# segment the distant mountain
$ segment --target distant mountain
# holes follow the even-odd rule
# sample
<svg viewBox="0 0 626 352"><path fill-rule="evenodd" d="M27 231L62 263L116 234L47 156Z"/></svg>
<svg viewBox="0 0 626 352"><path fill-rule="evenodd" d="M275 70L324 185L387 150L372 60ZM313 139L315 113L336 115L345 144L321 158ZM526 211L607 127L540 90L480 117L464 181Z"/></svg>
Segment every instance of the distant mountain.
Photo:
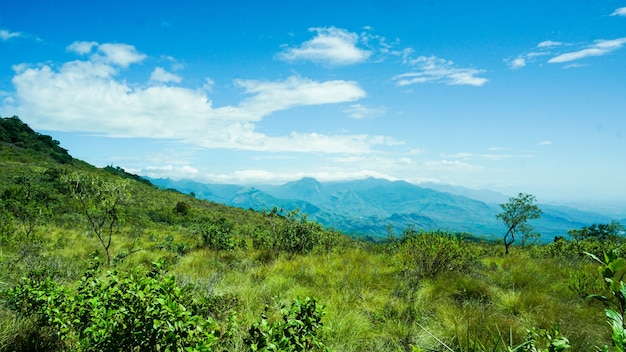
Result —
<svg viewBox="0 0 626 352"><path fill-rule="evenodd" d="M445 192L463 196L481 201L487 203L501 204L507 202L510 197L501 193L489 190L477 190L464 187L460 186L444 185L436 183L421 183L420 186L427 188L433 189L441 192Z"/></svg>
<svg viewBox="0 0 626 352"><path fill-rule="evenodd" d="M148 179L160 188L173 188L185 193L194 193L196 197L243 208L262 209L282 208L288 210L297 208L307 213L310 218L326 226L341 230L350 235L380 237L387 237L387 227L391 224L397 233L409 225L418 229L433 230L439 229L472 234L479 237L498 237L507 230L495 216L501 210L498 204L506 202L509 197L492 191L476 191L465 188L430 184L424 187L405 182L371 178L351 181L331 182L320 182L312 178L305 178L281 185L258 185L247 187L235 185L205 184L187 180L176 181L169 179ZM531 223L544 241L550 241L556 236L565 236L568 229L576 229L596 223L605 223L612 220L603 215L562 206L540 205L544 213L541 218Z"/></svg>

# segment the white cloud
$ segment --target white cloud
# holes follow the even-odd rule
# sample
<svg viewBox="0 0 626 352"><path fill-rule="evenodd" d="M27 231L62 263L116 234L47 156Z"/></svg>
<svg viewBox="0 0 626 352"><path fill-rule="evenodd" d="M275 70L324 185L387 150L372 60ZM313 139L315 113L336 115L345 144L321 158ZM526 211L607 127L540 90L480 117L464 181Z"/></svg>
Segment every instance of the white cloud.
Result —
<svg viewBox="0 0 626 352"><path fill-rule="evenodd" d="M522 57L516 57L518 58L508 61L508 63L509 67L513 69L518 69L523 67L526 66L526 59Z"/></svg>
<svg viewBox="0 0 626 352"><path fill-rule="evenodd" d="M85 55L91 53L94 47L98 45L98 43L94 41L78 41L69 45L67 48L68 51L76 53L81 55Z"/></svg>
<svg viewBox="0 0 626 352"><path fill-rule="evenodd" d="M200 171L192 166L186 165L179 166L169 165L163 166L148 166L144 169L135 170L133 173L145 175L149 177L156 178L167 177L175 179L194 179L200 176Z"/></svg>
<svg viewBox="0 0 626 352"><path fill-rule="evenodd" d="M419 58L405 60L406 63L418 69L415 71L394 76L393 78L398 86L405 86L414 84L431 82L442 83L449 85L463 85L482 86L487 83L488 79L476 76L485 72L484 70L464 68L456 68L452 61L443 59L433 56L428 57L424 56L417 57Z"/></svg>
<svg viewBox="0 0 626 352"><path fill-rule="evenodd" d="M138 52L134 46L126 44L116 43L106 43L102 44L92 41L78 41L71 44L67 47L67 50L81 55L86 55L92 53L94 48L97 48L97 53L95 53L91 56L90 61L116 65L125 68L132 64L140 62L147 57L145 54Z"/></svg>
<svg viewBox="0 0 626 352"><path fill-rule="evenodd" d="M626 16L626 7L622 7L617 9L610 15L613 16Z"/></svg>
<svg viewBox="0 0 626 352"><path fill-rule="evenodd" d="M156 67L153 71L150 76L151 81L167 83L170 82L180 83L183 79L181 77L175 74L168 72L164 69L161 67Z"/></svg>
<svg viewBox="0 0 626 352"><path fill-rule="evenodd" d="M373 108L364 106L360 104L353 104L344 110L344 113L348 114L352 118L357 119L361 119L369 117L382 115L385 114L386 110L384 107L377 107Z"/></svg>
<svg viewBox="0 0 626 352"><path fill-rule="evenodd" d="M234 115L252 112L259 117L264 116L274 111L288 109L297 106L315 105L346 102L350 102L363 98L366 94L355 81L338 80L319 82L296 76L291 76L285 80L272 82L251 80L235 80L236 85L243 88L247 94L255 94L250 98L246 99L240 104L240 108L231 110Z"/></svg>
<svg viewBox="0 0 626 352"><path fill-rule="evenodd" d="M548 40L540 42L537 46L537 48L547 48L552 47L565 45L561 42L560 42L549 40Z"/></svg>
<svg viewBox="0 0 626 352"><path fill-rule="evenodd" d="M601 56L606 55L614 51L619 49L626 44L626 37L610 40L596 40L593 44L586 48L578 51L570 52L558 55L547 61L550 63L561 63L573 61L593 56Z"/></svg>
<svg viewBox="0 0 626 352"><path fill-rule="evenodd" d="M538 145L543 146L555 144L553 142L549 140L544 140L546 141L542 141L538 143Z"/></svg>
<svg viewBox="0 0 626 352"><path fill-rule="evenodd" d="M88 54L97 47L97 51L86 59L68 62L59 66L18 64L14 66L15 74L13 81L16 91L10 106L3 107L25 117L34 128L55 131L80 131L115 137L136 137L176 139L207 148L224 148L245 150L341 153L369 153L376 145L393 145L399 142L383 136L339 134L333 135L294 132L280 136L268 136L257 131L255 123L274 112L301 106L353 102L367 95L356 82L339 80L317 81L297 76L278 81L236 80L235 84L248 96L238 104L214 107L206 92L200 89L128 83L117 69L143 60L146 56L136 51L133 46L122 44L93 44L87 42L71 45L67 50Z"/></svg>
<svg viewBox="0 0 626 352"><path fill-rule="evenodd" d="M448 158L459 159L465 159L472 158L474 155L472 153L466 152L462 152L454 154L445 156Z"/></svg>
<svg viewBox="0 0 626 352"><path fill-rule="evenodd" d="M205 82L202 87L202 89L208 92L212 92L215 85L215 81L212 79L208 77L206 79L205 77Z"/></svg>
<svg viewBox="0 0 626 352"><path fill-rule="evenodd" d="M7 30L1 29L0 30L0 39L4 41L7 41L13 38L21 37L24 35L20 32L12 32Z"/></svg>
<svg viewBox="0 0 626 352"><path fill-rule="evenodd" d="M356 33L352 33L345 30L333 27L328 27L324 28L311 28L310 31L316 32L316 36L312 39L303 43L299 47L293 48L288 48L277 56L284 61L297 61L301 60L334 65L346 65L358 63L367 60L370 56L372 52L356 47L359 41L359 37Z"/></svg>
<svg viewBox="0 0 626 352"><path fill-rule="evenodd" d="M134 46L125 44L118 44L107 43L99 45L98 50L103 54L103 58L105 62L118 65L122 67L126 67L131 64L139 62L146 58L146 55L141 53L137 52Z"/></svg>
<svg viewBox="0 0 626 352"><path fill-rule="evenodd" d="M203 177L207 182L242 184L280 184L301 179L304 177L312 177L321 182L342 181L361 179L371 177L393 181L397 181L399 179L388 174L368 169L348 170L350 171L340 170L335 170L304 172L289 172L271 171L260 169L249 169L245 170L238 170L228 174L208 174Z"/></svg>

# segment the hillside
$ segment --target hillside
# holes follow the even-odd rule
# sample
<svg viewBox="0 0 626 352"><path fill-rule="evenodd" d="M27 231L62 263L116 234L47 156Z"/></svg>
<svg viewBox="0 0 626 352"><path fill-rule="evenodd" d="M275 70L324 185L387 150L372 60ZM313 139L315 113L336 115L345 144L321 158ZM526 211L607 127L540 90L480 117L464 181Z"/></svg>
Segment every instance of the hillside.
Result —
<svg viewBox="0 0 626 352"><path fill-rule="evenodd" d="M310 218L354 236L386 237L388 224L399 231L409 225L418 229L431 230L441 229L456 232L469 233L478 237L496 238L507 229L495 216L501 210L498 204L483 201L509 198L490 191L479 192L456 187L437 186L438 190L426 187L422 187L405 182L370 178L361 180L323 183L311 178L303 179L281 185L258 185L251 187L233 185L203 184L187 180L177 181L169 179L149 179L160 188L173 188L185 193L194 193L197 197L235 206L260 210L276 207L288 209L298 208L308 214ZM565 236L568 230L610 221L607 216L563 206L540 205L544 213L540 219L532 222L544 242L553 240L555 236ZM484 200L469 198L475 196Z"/></svg>
<svg viewBox="0 0 626 352"><path fill-rule="evenodd" d="M195 189L195 198L186 190L162 189L118 167L97 168L66 154L58 143L31 130L14 118L0 121L20 128L5 129L0 157L0 351L118 351L122 350L223 351L451 351L519 351L529 347L541 352L554 351L557 344L572 351L588 351L613 342L603 304L583 298L592 292L612 297L599 274L598 263L590 261L585 253L624 253L626 245L619 236L555 242L540 246L517 246L506 256L500 242L470 241L442 231L425 232L405 227L398 239L376 243L358 240L324 228L300 213L249 210L199 199L209 195L244 206L281 203L327 217L325 221L348 220L339 213L347 205L369 214L361 226L375 225L377 214L386 214L379 222L413 223L426 228L438 228L436 213L459 217L472 217L467 207L491 208L486 203L401 182L369 179L345 183L322 183L310 178L280 186L243 187L184 184ZM585 213L560 212L559 208L549 210L557 217L574 221ZM420 212L401 213L406 203ZM612 267L622 262L616 258Z"/></svg>

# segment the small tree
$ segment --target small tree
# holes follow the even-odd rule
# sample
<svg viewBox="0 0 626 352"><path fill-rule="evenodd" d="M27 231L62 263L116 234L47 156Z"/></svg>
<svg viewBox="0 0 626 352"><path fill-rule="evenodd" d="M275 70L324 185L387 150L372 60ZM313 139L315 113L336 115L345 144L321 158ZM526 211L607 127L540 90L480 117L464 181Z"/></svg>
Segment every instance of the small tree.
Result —
<svg viewBox="0 0 626 352"><path fill-rule="evenodd" d="M40 181L35 175L20 175L15 180L14 184L4 190L0 195L0 203L13 217L19 221L24 232L25 239L30 239L34 232L37 226L45 222L50 215L50 211L46 205L52 201L50 197L49 192L41 187Z"/></svg>
<svg viewBox="0 0 626 352"><path fill-rule="evenodd" d="M507 231L503 238L505 249L505 253L509 255L509 247L513 244L518 233L522 234L526 233L528 230L533 228L528 225L528 220L539 218L543 211L535 204L536 200L535 195L529 194L519 193L518 197L510 198L508 203L500 204L503 211L495 216L499 219L502 220L507 227Z"/></svg>
<svg viewBox="0 0 626 352"><path fill-rule="evenodd" d="M98 239L106 254L107 258L107 265L110 265L111 259L111 247L113 234L120 221L120 216L119 212L120 208L130 197L127 187L126 181L120 181L116 182L105 180L100 177L76 173L63 177L63 181L67 187L71 195L79 202L81 211L85 216L88 221L90 228Z"/></svg>

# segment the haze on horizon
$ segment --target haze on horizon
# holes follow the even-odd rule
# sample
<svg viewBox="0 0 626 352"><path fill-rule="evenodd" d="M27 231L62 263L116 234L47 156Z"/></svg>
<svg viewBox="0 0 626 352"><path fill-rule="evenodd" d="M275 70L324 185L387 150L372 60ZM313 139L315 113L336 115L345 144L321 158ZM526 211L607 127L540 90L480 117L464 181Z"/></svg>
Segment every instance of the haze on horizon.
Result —
<svg viewBox="0 0 626 352"><path fill-rule="evenodd" d="M321 181L346 180L373 177L417 183L432 182L498 191L507 194L534 193L541 202L575 202L588 205L626 205L626 1L523 2L351 1L318 1L315 6L299 2L189 1L178 3L143 1L91 3L62 0L54 3L29 0L4 4L0 9L0 79L0 116L18 116L33 128L60 141L73 156L98 166L115 165L140 175L232 184L282 183L310 176Z"/></svg>

